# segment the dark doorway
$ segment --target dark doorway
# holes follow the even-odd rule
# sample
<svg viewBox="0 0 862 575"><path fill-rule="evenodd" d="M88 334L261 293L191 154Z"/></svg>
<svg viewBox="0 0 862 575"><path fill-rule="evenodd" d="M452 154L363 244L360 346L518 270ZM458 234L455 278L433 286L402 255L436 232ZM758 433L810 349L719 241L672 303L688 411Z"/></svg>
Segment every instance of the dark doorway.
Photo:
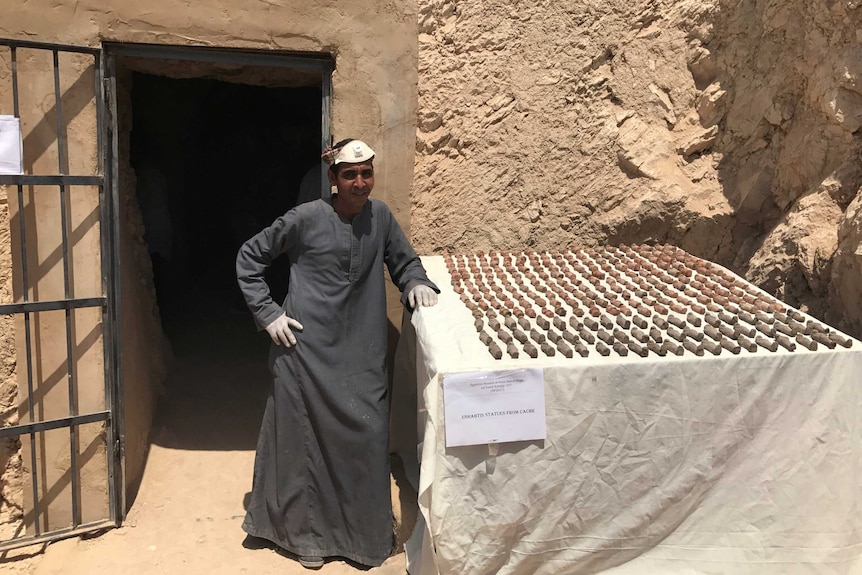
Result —
<svg viewBox="0 0 862 575"><path fill-rule="evenodd" d="M143 223L146 248L149 253L161 327L169 342L171 358L150 434L152 443L182 449L225 450L253 450L270 381L266 359L270 341L266 333L258 330L240 294L235 277L235 256L242 243L308 196L299 192L305 174L315 174L316 188L320 191L323 81L321 72L216 63L137 58L121 60L130 73L123 75L128 89L129 164L133 170L135 195ZM289 268L286 258L278 259L267 278L274 300L280 303L286 294Z"/></svg>
<svg viewBox="0 0 862 575"><path fill-rule="evenodd" d="M309 169L319 169L321 90L316 87L282 88L238 84L212 79L174 79L143 73L132 74L132 100L131 163L135 170L137 195L152 263L159 308L164 330L180 352L186 332L202 314L239 313L248 315L235 282L234 258L239 245L296 204L301 178ZM280 301L286 292L287 264L280 261L269 278L275 301Z"/></svg>

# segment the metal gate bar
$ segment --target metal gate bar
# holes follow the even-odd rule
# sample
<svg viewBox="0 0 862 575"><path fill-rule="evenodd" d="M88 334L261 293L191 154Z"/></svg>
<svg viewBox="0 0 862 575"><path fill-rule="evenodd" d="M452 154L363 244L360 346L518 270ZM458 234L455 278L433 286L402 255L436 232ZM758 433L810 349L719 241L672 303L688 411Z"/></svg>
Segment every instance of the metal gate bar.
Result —
<svg viewBox="0 0 862 575"><path fill-rule="evenodd" d="M0 185L15 185L19 184L23 186L47 185L86 186L101 186L103 182L103 176L59 175L32 175L24 174L22 175L0 175Z"/></svg>
<svg viewBox="0 0 862 575"><path fill-rule="evenodd" d="M19 215L19 223L22 278L22 291L24 303L29 301L29 294L28 269L25 245L26 231L23 213L24 198L23 193L23 185L19 183L17 187L17 192ZM34 395L31 335L30 314L25 312L24 316L26 348L26 358L28 401L28 412L32 414L32 399ZM38 494L37 461L35 448L30 448L31 462L31 477L33 502L34 524L35 537L41 535L41 526L38 520L39 515ZM12 85L13 95L13 114L20 119L17 68L17 50L15 46L11 46ZM35 432L31 431L30 436L31 447L36 445L36 437Z"/></svg>
<svg viewBox="0 0 862 575"><path fill-rule="evenodd" d="M117 213L105 208L104 141L102 134L104 118L104 102L102 90L102 66L99 49L27 41L1 40L0 45L7 45L11 50L13 114L20 118L17 48L51 50L53 59L54 92L58 151L58 173L51 175L24 175L0 176L0 184L17 186L23 302L0 306L0 314L22 313L24 322L28 398L27 411L34 417L34 394L31 313L52 310L65 310L66 360L69 412L67 417L18 425L0 429L0 438L30 434L30 459L34 522L34 535L0 542L0 551L66 537L119 524L114 477L117 455L115 451L113 402L115 342L108 340L108 332L115 317L107 296L73 299L70 268L67 201L72 186L93 186L99 189L102 289L104 294L109 293L109 252L105 251L111 244L106 238L116 222L109 222L104 215ZM27 260L27 233L24 212L24 186L58 186L60 207L64 294L64 300L29 302L29 280ZM74 176L68 174L68 152L63 120L59 55L60 51L92 55L94 59L96 113L96 133L99 162L97 176ZM68 427L70 436L70 465L72 508L72 527L41 532L36 433ZM102 336L104 344L105 390L105 410L82 415L78 414L78 384L74 370L73 309L102 308ZM105 421L107 443L108 493L110 519L82 525L80 474L78 463L78 425Z"/></svg>
<svg viewBox="0 0 862 575"><path fill-rule="evenodd" d="M62 102L60 91L60 78L59 51L55 48L53 54L54 87L56 118L56 129L58 148L58 174L65 175L68 171L68 155L66 135L63 125ZM78 427L74 422L69 425L70 441L70 470L72 501L72 527L77 527L81 524L80 505L80 473L77 462L77 453L79 444ZM72 327L71 309L65 308L65 314L68 398L70 418L78 415L78 392L73 360ZM59 200L61 220L61 234L64 289L64 299L72 298L70 285L68 243L68 222L66 198L66 185L62 183L59 187Z"/></svg>
<svg viewBox="0 0 862 575"><path fill-rule="evenodd" d="M112 424L106 426L107 451L112 455L108 458L108 472L109 490L114 494L109 499L110 513L116 527L120 527L126 511L124 461L125 440L123 411L124 407L122 380L120 370L122 352L119 340L121 318L118 309L121 292L120 271L121 267L119 231L119 181L117 121L116 85L112 59L103 58L103 51L94 54L96 62L96 89L98 94L101 89L101 106L97 106L97 123L100 127L97 132L98 160L98 172L104 176L105 182L100 188L100 222L111 222L101 234L102 272L102 292L111 295L103 309L105 380L105 401L112 411Z"/></svg>
<svg viewBox="0 0 862 575"><path fill-rule="evenodd" d="M106 305L107 298L103 297L57 300L47 300L36 302L25 302L0 305L0 315L7 314L16 313L49 311L67 309L77 309L89 307L101 307Z"/></svg>
<svg viewBox="0 0 862 575"><path fill-rule="evenodd" d="M70 528L54 530L41 536L33 536L25 538L18 538L0 542L0 552L6 551L20 547L43 543L47 543L62 539L90 533L100 530L112 528L116 526L114 522L110 520L103 520L81 525L76 528Z"/></svg>
<svg viewBox="0 0 862 575"><path fill-rule="evenodd" d="M10 437L15 437L25 433L36 432L42 432L72 425L80 425L102 421L108 421L111 414L109 410L87 414L60 418L10 427L0 428L0 439Z"/></svg>

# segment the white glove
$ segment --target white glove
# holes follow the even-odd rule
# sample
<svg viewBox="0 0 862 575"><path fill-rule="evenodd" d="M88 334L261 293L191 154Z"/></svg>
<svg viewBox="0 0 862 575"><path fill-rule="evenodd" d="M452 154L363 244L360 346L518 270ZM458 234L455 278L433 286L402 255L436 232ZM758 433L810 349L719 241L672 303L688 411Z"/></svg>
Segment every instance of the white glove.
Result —
<svg viewBox="0 0 862 575"><path fill-rule="evenodd" d="M410 308L414 309L418 307L430 307L436 305L438 299L438 295L433 289L426 285L422 284L418 284L412 288L408 294L408 303Z"/></svg>
<svg viewBox="0 0 862 575"><path fill-rule="evenodd" d="M292 327L298 330L303 330L303 325L296 320L287 316L284 312L264 328L272 339L277 346L283 344L289 348L296 344L296 338L290 328Z"/></svg>

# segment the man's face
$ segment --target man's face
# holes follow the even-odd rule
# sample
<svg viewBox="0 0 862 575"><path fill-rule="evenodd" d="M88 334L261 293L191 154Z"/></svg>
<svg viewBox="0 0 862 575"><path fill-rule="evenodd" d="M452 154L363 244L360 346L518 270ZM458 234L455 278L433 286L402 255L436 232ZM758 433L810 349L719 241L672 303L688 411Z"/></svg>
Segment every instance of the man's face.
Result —
<svg viewBox="0 0 862 575"><path fill-rule="evenodd" d="M374 186L374 169L371 161L354 164L342 164L336 177L332 172L328 172L330 183L336 186L339 200L346 207L352 208L347 211L358 213L364 205Z"/></svg>

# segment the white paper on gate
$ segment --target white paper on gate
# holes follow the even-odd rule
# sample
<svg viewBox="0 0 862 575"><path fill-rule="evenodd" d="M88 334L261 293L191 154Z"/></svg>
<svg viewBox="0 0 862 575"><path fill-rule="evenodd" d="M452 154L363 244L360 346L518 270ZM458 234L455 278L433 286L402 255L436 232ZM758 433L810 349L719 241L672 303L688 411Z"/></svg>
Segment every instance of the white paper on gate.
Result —
<svg viewBox="0 0 862 575"><path fill-rule="evenodd" d="M529 440L545 440L546 434L544 381L543 370L534 368L499 371L480 371L448 374L443 377L445 433L447 447Z"/></svg>
<svg viewBox="0 0 862 575"><path fill-rule="evenodd" d="M0 174L19 174L23 173L23 147L20 126L20 121L18 117L7 115L0 115Z"/></svg>

